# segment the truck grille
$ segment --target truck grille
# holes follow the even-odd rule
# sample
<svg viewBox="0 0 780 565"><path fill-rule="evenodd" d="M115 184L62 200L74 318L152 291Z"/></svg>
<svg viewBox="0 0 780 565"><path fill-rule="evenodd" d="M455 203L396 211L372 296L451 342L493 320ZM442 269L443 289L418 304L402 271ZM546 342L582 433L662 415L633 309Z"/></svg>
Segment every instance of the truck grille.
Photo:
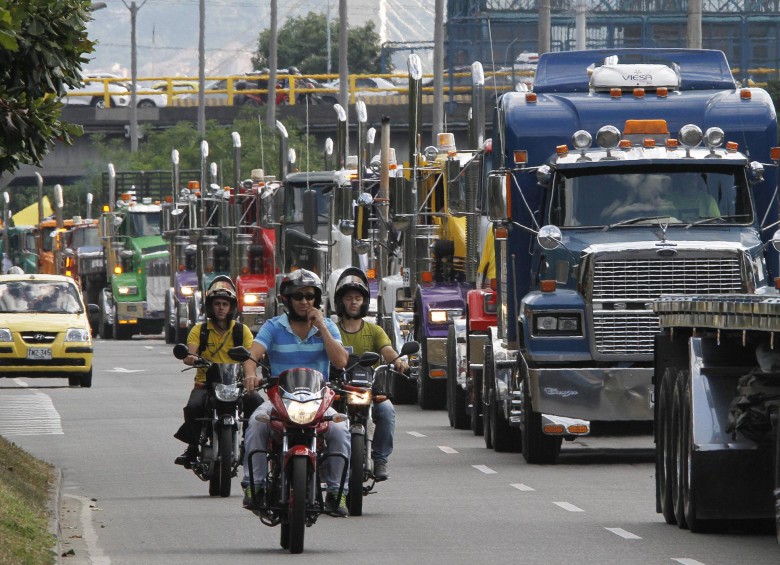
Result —
<svg viewBox="0 0 780 565"><path fill-rule="evenodd" d="M726 254L719 256L661 258L654 254L651 258L615 259L608 256L597 257L593 263L592 283L590 294L593 306L593 330L596 352L602 356L653 355L653 336L661 330L658 317L653 314L650 303L662 294L716 294L740 292L744 290L739 257L735 254Z"/></svg>
<svg viewBox="0 0 780 565"><path fill-rule="evenodd" d="M165 293L170 284L169 275L169 257L164 257L151 260L146 264L147 304L149 312L160 312L164 311L165 305L164 301L165 297Z"/></svg>

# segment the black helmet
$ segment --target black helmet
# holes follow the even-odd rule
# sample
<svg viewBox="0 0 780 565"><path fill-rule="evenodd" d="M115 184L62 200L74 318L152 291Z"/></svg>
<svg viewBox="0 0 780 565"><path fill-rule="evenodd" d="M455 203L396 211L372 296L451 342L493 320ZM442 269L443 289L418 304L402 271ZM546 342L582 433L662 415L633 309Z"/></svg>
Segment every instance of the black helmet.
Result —
<svg viewBox="0 0 780 565"><path fill-rule="evenodd" d="M343 317L345 313L343 302L343 296L347 291L352 290L360 292L363 297L363 302L359 314L360 318L365 317L368 313L370 297L368 278L362 270L356 267L348 267L342 272L337 281L334 293L334 300L336 313L339 317Z"/></svg>
<svg viewBox="0 0 780 565"><path fill-rule="evenodd" d="M318 275L311 271L304 269L299 269L288 274L283 278L279 288L279 293L285 303L287 302L287 296L296 292L305 287L313 287L315 290L315 301L314 306L318 309L321 305L323 291L322 288L322 282Z"/></svg>
<svg viewBox="0 0 780 565"><path fill-rule="evenodd" d="M230 320L234 319L237 313L237 306L238 306L236 289L231 279L225 275L218 275L210 284L206 292L205 303L205 312L208 319L214 317L214 312L212 303L214 299L218 298L228 300L231 305L228 317Z"/></svg>

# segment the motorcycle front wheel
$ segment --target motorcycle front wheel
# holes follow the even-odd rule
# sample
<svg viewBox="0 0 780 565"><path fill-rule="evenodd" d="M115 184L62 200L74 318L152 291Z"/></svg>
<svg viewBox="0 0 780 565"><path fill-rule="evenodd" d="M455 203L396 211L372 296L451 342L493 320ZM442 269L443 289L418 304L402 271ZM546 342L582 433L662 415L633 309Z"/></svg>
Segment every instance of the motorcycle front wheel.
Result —
<svg viewBox="0 0 780 565"><path fill-rule="evenodd" d="M306 459L302 457L294 457L292 463L292 470L290 483L291 487L289 495L289 512L288 516L289 530L289 552L295 554L302 553L304 548L304 540L306 517L306 505L308 478L308 463Z"/></svg>
<svg viewBox="0 0 780 565"><path fill-rule="evenodd" d="M351 451L348 506L349 512L351 516L361 516L363 503L363 482L365 463L366 462L365 435L361 434L352 434L351 439Z"/></svg>
<svg viewBox="0 0 780 565"><path fill-rule="evenodd" d="M225 427L220 429L219 435L218 452L218 460L214 462L212 473L209 484L209 492L210 496L229 497L231 492L232 474L233 438L231 427Z"/></svg>

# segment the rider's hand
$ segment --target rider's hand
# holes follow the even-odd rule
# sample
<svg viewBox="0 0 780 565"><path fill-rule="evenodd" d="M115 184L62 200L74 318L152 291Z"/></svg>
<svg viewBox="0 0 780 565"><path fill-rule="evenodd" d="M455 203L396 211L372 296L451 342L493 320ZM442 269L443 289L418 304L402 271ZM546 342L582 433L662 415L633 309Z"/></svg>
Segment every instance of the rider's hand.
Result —
<svg viewBox="0 0 780 565"><path fill-rule="evenodd" d="M197 356L193 354L188 354L183 360L184 365L193 366L197 360Z"/></svg>
<svg viewBox="0 0 780 565"><path fill-rule="evenodd" d="M394 363L395 370L399 372L404 373L408 372L409 368L409 366L407 362L403 359L402 358L398 358Z"/></svg>
<svg viewBox="0 0 780 565"><path fill-rule="evenodd" d="M256 388L260 387L262 383L262 378L258 376L254 375L247 375L244 379L243 383L247 393L252 394Z"/></svg>
<svg viewBox="0 0 780 565"><path fill-rule="evenodd" d="M312 307L308 310L306 314L307 320L311 322L313 326L320 330L324 330L325 328L323 315L320 309Z"/></svg>

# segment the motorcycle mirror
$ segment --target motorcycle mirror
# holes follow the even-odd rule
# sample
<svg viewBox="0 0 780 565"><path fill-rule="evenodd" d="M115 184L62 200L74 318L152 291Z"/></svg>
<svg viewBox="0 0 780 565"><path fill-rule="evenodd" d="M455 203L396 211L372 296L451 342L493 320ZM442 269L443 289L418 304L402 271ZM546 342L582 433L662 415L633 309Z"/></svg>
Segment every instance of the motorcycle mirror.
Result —
<svg viewBox="0 0 780 565"><path fill-rule="evenodd" d="M375 364L379 361L380 357L378 353L372 352L364 352L360 357L358 363L360 366L367 367L373 366Z"/></svg>
<svg viewBox="0 0 780 565"><path fill-rule="evenodd" d="M245 347L241 346L231 348L228 352L228 356L234 361L243 362L250 359L251 357L249 350Z"/></svg>
<svg viewBox="0 0 780 565"><path fill-rule="evenodd" d="M173 355L178 359L182 360L188 356L189 352L188 347L184 344L176 344L173 349Z"/></svg>
<svg viewBox="0 0 780 565"><path fill-rule="evenodd" d="M419 343L415 341L409 341L404 343L402 347L400 352L400 356L410 355L418 352L420 348Z"/></svg>

